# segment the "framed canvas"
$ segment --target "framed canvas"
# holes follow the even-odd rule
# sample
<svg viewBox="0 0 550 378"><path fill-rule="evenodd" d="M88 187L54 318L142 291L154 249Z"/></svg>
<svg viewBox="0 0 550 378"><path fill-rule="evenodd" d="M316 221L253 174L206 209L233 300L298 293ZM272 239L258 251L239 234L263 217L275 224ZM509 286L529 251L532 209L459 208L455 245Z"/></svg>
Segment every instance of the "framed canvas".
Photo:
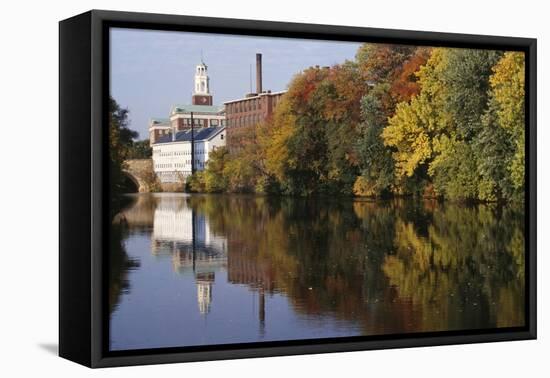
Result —
<svg viewBox="0 0 550 378"><path fill-rule="evenodd" d="M536 338L536 39L104 11L94 10L60 22L60 260L59 355L89 367L99 367L530 339Z"/></svg>

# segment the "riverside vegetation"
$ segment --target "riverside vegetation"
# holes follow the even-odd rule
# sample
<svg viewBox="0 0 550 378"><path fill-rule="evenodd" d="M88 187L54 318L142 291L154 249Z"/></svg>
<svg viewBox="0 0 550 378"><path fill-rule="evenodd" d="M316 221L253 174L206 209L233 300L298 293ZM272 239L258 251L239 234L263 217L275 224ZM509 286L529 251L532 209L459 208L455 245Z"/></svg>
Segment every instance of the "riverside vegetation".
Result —
<svg viewBox="0 0 550 378"><path fill-rule="evenodd" d="M519 52L365 44L358 51L354 60L329 67L311 67L296 75L271 119L249 131L241 148L231 155L224 147L212 153L205 171L199 172L188 178L187 186L193 192L243 192L305 196L320 194L378 197L410 195L437 198L455 201L478 201L487 202L508 201L519 202L523 200L525 169L524 54Z"/></svg>

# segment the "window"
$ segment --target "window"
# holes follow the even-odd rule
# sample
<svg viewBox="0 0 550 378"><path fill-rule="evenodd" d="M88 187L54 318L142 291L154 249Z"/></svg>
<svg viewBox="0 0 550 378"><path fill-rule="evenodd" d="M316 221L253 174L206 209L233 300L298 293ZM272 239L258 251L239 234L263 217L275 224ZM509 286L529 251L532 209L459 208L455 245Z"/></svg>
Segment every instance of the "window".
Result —
<svg viewBox="0 0 550 378"><path fill-rule="evenodd" d="M223 140L224 138L223 132L220 136L220 139Z"/></svg>

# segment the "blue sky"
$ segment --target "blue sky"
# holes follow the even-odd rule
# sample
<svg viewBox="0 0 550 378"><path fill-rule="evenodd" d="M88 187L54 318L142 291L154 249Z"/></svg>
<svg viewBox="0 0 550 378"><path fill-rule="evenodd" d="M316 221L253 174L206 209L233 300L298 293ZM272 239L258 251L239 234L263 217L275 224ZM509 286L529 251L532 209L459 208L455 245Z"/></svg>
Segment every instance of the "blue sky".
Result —
<svg viewBox="0 0 550 378"><path fill-rule="evenodd" d="M255 90L255 53L263 53L263 89L277 91L285 89L293 76L308 67L316 65L327 66L353 59L360 43L276 38L255 37L197 33L153 31L115 28L111 30L111 94L120 105L129 109L130 127L140 133L140 138L146 138L149 119L153 117L167 118L172 104L186 104L191 102L195 66L200 62L201 52L208 69L214 104L221 104L226 101L243 97L250 89L250 69L252 65L252 89Z"/></svg>

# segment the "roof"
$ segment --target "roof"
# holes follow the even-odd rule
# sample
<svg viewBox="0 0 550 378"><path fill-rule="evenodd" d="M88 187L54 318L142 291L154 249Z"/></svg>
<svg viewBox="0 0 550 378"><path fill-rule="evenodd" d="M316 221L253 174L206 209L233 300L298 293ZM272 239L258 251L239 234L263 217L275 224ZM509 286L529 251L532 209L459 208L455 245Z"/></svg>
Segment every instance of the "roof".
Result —
<svg viewBox="0 0 550 378"><path fill-rule="evenodd" d="M224 106L212 105L181 105L177 104L172 107L171 114L178 113L188 113L192 112L201 113L217 114L224 111Z"/></svg>
<svg viewBox="0 0 550 378"><path fill-rule="evenodd" d="M170 124L170 120L166 118L151 118L150 122L150 126L169 126Z"/></svg>
<svg viewBox="0 0 550 378"><path fill-rule="evenodd" d="M209 140L225 129L225 126L214 127L202 128L194 131L194 141L202 141ZM187 130L183 131L176 132L176 140L172 142L172 135L165 135L158 139L155 144L176 142L180 142L191 141L191 130Z"/></svg>
<svg viewBox="0 0 550 378"><path fill-rule="evenodd" d="M263 92L254 96L246 97L238 99L227 101L223 103L225 104L234 103L236 102L245 101L258 98L262 96L277 96L285 94L288 90L281 90L283 91L273 92Z"/></svg>

